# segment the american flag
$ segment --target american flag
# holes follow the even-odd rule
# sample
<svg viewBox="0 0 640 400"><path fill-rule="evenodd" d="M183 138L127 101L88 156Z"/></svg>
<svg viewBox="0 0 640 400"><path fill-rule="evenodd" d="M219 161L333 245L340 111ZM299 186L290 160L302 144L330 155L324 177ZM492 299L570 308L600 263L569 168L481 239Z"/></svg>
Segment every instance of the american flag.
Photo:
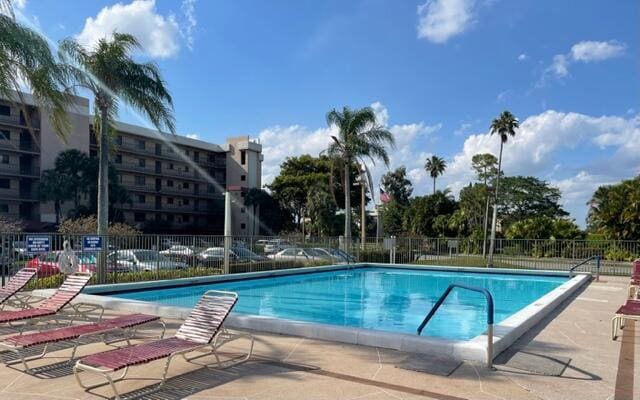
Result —
<svg viewBox="0 0 640 400"><path fill-rule="evenodd" d="M380 194L379 196L381 203L386 203L390 201L391 201L391 199L390 195L385 192L381 187L380 190Z"/></svg>

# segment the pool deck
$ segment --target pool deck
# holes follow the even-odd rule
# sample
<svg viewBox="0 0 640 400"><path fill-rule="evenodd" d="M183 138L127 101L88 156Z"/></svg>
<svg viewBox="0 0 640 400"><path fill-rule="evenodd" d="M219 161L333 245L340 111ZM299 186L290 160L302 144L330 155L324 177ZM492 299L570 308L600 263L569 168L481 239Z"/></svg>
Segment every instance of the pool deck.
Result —
<svg viewBox="0 0 640 400"><path fill-rule="evenodd" d="M625 301L628 279L604 276L601 283L593 282L576 293L519 340L497 359L496 371L489 371L480 363L464 362L448 376L412 371L396 367L406 365L407 354L399 351L257 332L254 356L251 360L222 369L208 369L176 359L171 369L167 385L154 395L140 398L171 399L434 399L442 400L473 399L640 399L640 327L629 322L616 342L610 340L610 321L614 311ZM76 384L69 365L62 358L70 353L69 348L51 353L42 360L33 362L34 366L54 364L54 368L43 370L35 376L24 374L19 367L0 366L0 399L88 399L109 397L110 392L107 387L96 389L90 394L83 392ZM117 384L122 393L135 394L137 390L154 385L153 378L160 376L164 362L158 361L143 367L133 367L129 379ZM517 368L519 363L511 362L524 354L528 356L531 364L542 372L558 366L557 361L572 359L559 376L549 376ZM244 350L247 343L239 341L223 349L230 358ZM105 344L83 345L78 352L83 355L109 349ZM169 335L176 329L180 321L168 320ZM0 334L9 332L4 328Z"/></svg>

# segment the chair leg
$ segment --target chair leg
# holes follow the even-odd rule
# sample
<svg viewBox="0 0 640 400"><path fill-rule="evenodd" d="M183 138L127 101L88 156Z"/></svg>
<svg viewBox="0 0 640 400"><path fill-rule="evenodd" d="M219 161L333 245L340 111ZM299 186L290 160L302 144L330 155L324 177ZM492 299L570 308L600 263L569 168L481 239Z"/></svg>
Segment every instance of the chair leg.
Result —
<svg viewBox="0 0 640 400"><path fill-rule="evenodd" d="M88 391L95 388L103 386L107 384L111 387L115 397L115 400L120 400L121 398L119 393L116 388L115 383L125 378L128 372L128 367L124 368L124 371L118 377L114 379L108 372L100 371L99 370L84 366L80 366L76 364L73 369L74 375L77 383L84 391ZM92 373L99 376L103 378L106 382L104 382L92 385L85 385L80 377L80 372L87 372Z"/></svg>

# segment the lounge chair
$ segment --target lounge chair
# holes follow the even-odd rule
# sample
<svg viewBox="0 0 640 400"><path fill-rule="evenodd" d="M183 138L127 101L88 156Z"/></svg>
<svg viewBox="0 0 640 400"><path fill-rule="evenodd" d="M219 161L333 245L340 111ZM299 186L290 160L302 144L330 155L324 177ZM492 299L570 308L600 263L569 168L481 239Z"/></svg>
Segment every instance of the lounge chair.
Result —
<svg viewBox="0 0 640 400"><path fill-rule="evenodd" d="M70 303L84 288L88 283L91 277L91 273L76 273L67 277L63 283L55 292L55 293L33 308L28 309L5 311L0 312L0 324L6 323L10 325L15 322L22 321L27 322L19 327L21 332L28 326L32 325L46 318L50 318L57 322L58 313ZM72 323L75 317L79 315L87 316L78 307L74 307L74 312L69 322Z"/></svg>
<svg viewBox="0 0 640 400"><path fill-rule="evenodd" d="M164 371L159 383L152 391L156 391L164 385L171 361L177 356L181 356L188 362L213 354L218 366L223 366L216 350L224 344L241 337L248 337L252 342L248 353L241 361L247 360L251 356L254 343L253 337L249 334L238 333L232 334L224 329L223 325L227 317L237 301L237 294L212 290L206 292L174 336L160 340L90 355L77 361L74 369L74 373L79 385L86 390L109 384L112 389L116 399L121 399L114 383L125 378L129 367L148 363L155 360L166 359ZM91 386L84 385L79 375L83 371L99 375L107 381ZM190 357L186 354L206 349L210 351ZM112 377L118 370L125 370L117 377Z"/></svg>
<svg viewBox="0 0 640 400"><path fill-rule="evenodd" d="M119 341L126 341L128 345L140 326L155 322L159 322L162 328L160 339L164 338L165 325L158 316L153 316L142 314L129 314L93 323L59 328L40 332L16 335L3 339L0 343L0 350L11 351L17 355L16 360L5 361L5 364L10 365L21 362L28 373L32 371L26 362L44 357L50 344L61 342L73 341L74 345L70 359L73 360L81 339L91 336L102 336L105 343L107 334L123 333L123 337L115 341L107 342L110 344ZM25 356L25 350L39 345L44 345L42 352L36 355Z"/></svg>
<svg viewBox="0 0 640 400"><path fill-rule="evenodd" d="M633 280L640 280L640 259L636 260L635 260L633 264L633 268L631 278Z"/></svg>
<svg viewBox="0 0 640 400"><path fill-rule="evenodd" d="M624 328L624 324L625 320L629 320L640 321L640 300L627 300L626 303L617 310L612 320L612 340L616 340L618 330Z"/></svg>
<svg viewBox="0 0 640 400"><path fill-rule="evenodd" d="M8 303L17 307L18 308L24 308L23 300L17 296L18 294L37 273L37 269L33 268L23 268L12 277L9 280L0 290L0 306L4 307Z"/></svg>

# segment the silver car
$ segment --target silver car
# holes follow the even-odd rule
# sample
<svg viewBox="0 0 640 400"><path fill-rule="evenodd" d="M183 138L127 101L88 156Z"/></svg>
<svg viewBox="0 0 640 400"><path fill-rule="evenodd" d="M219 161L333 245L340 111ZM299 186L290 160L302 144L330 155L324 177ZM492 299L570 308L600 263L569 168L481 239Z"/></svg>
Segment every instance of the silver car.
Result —
<svg viewBox="0 0 640 400"><path fill-rule="evenodd" d="M189 267L186 263L178 261L173 261L164 256L157 251L144 249L134 249L132 250L120 250L113 252L108 255L108 262L117 265L118 268L126 268L131 271L154 271L160 269L183 269Z"/></svg>
<svg viewBox="0 0 640 400"><path fill-rule="evenodd" d="M264 247L264 253L268 255L277 253L285 249L291 248L293 247L290 242L287 241L283 239L273 239L268 241L266 245Z"/></svg>
<svg viewBox="0 0 640 400"><path fill-rule="evenodd" d="M313 248L296 248L292 247L280 251L275 254L268 255L268 258L276 260L332 260L331 256L325 253Z"/></svg>

